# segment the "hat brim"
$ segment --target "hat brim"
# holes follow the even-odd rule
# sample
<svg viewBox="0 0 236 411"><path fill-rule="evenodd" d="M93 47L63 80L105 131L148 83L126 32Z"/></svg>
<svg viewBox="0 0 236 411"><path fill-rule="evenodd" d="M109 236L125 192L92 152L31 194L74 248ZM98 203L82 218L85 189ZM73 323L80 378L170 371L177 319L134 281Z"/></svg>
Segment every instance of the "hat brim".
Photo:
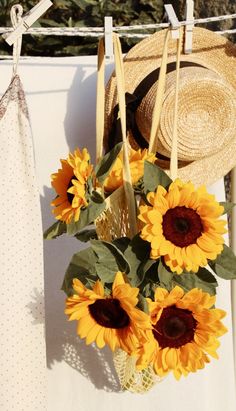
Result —
<svg viewBox="0 0 236 411"><path fill-rule="evenodd" d="M200 28L194 28L193 35L193 50L191 54L186 55L181 52L181 61L187 61L198 64L218 74L230 85L236 90L236 46L231 42L222 36L208 30ZM160 67L165 35L166 30L163 30L142 41L132 48L127 54L124 60L125 84L125 91L132 94L139 83L151 72ZM187 165L179 169L179 177L185 180L192 180L194 184L199 185L203 184L210 185L229 172L236 164L236 126L235 129L235 134L229 144L213 155L194 161ZM112 124L113 118L113 110L117 103L116 81L115 74L113 73L106 88L105 123L104 146L106 144ZM176 41L171 39L168 46L168 63L176 60Z"/></svg>

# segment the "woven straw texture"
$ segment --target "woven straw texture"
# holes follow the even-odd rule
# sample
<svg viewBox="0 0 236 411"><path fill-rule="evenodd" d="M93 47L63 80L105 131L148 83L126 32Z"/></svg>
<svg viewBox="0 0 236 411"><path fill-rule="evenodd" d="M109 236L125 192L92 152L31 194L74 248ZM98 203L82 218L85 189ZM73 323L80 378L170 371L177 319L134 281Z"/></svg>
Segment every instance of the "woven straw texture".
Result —
<svg viewBox="0 0 236 411"><path fill-rule="evenodd" d="M212 80L206 81L204 90L204 81L200 82L200 87L197 92L200 97L200 108L205 103L204 109L201 113L201 120L199 124L195 124L192 141L193 145L187 146L188 154L180 152L179 177L184 180L192 180L195 185L205 184L210 185L229 172L236 165L236 144L235 131L232 132L232 121L236 121L235 113L232 117L228 114L236 111L234 106L233 112L231 104L235 104L236 79L235 68L236 46L226 39L208 30L200 28L194 28L193 37L193 52L188 55L181 54L181 60L201 65L204 69L208 80L210 71L212 76L218 76L216 98ZM147 75L160 66L165 35L164 29L139 43L128 52L124 60L125 80L125 91L132 94L136 87ZM208 143L212 142L212 147L208 147L207 154L200 156L194 157L194 140L197 135L204 139L206 127L202 136L203 124L207 125L209 136L211 132L211 125L206 120L208 109L212 112L209 100L214 101L222 102L222 118L225 111L227 115L223 122L227 127L228 131L224 132L222 142L225 137L225 142L219 146L210 136ZM105 147L113 119L113 109L117 103L116 82L115 76L112 74L106 89L106 103L105 132L104 141ZM168 46L168 63L175 61L176 47L176 41L171 39ZM170 156L168 139L164 139L158 146L164 155ZM185 106L191 106L191 93L185 93L182 86L183 95L186 99ZM221 134L223 127L219 127L219 119L214 126L214 132L220 134L219 138L222 138ZM162 128L162 122L168 110L164 105L161 123ZM187 127L184 136L189 132L189 118L186 122ZM219 82L227 85L224 92ZM226 102L228 96L232 103ZM178 133L178 140L180 133L180 122ZM131 145L135 137L130 139ZM171 124L170 113L169 118L169 124ZM197 146L201 144L198 139ZM166 99L171 103L171 98ZM230 117L230 122L225 123ZM185 129L184 120L182 125ZM181 109L179 113L181 118ZM192 118L195 116L193 112Z"/></svg>
<svg viewBox="0 0 236 411"><path fill-rule="evenodd" d="M127 390L134 393L144 393L150 390L154 386L156 382L161 381L160 377L157 377L153 370L151 366L141 371L137 371L135 367L135 358L130 356L122 350L118 349L114 354L113 361L114 359L114 365L118 375L122 389Z"/></svg>
<svg viewBox="0 0 236 411"><path fill-rule="evenodd" d="M104 212L97 218L95 222L97 234L100 240L111 241L117 238L124 237L130 237L130 226L128 210L123 186L122 186L111 194L106 200L106 208Z"/></svg>
<svg viewBox="0 0 236 411"><path fill-rule="evenodd" d="M189 162L209 156L213 155L223 148L223 146L229 144L235 129L236 103L236 93L234 89L217 74L205 68L193 67L182 68L180 72L180 87L178 97L178 159ZM174 105L176 77L176 73L172 72L167 75L166 92L163 105L160 125L160 129L158 133L158 152L168 157L171 150L173 129ZM136 113L136 120L140 131L147 141L149 141L153 110L156 94L157 85L155 84L151 88L142 101Z"/></svg>

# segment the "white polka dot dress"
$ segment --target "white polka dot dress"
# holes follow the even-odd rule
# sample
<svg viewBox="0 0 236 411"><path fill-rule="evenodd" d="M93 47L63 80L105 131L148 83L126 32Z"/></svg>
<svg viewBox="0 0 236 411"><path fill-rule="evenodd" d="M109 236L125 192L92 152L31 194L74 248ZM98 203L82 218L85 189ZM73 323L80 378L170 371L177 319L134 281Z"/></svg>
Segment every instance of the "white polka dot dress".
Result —
<svg viewBox="0 0 236 411"><path fill-rule="evenodd" d="M44 325L43 282L43 254L41 218L39 196L35 174L34 160L32 139L27 107L24 94L19 76L15 74L8 89L0 101L0 411L46 411L46 371Z"/></svg>

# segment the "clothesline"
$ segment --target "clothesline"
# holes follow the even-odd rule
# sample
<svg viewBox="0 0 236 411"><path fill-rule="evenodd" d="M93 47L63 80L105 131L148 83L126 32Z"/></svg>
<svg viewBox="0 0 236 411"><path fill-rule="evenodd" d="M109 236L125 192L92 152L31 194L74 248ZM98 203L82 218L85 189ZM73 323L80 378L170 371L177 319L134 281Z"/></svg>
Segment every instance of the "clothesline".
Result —
<svg viewBox="0 0 236 411"><path fill-rule="evenodd" d="M69 36L92 37L101 37L104 33L104 27L45 27L36 27L30 28L22 34L44 35L63 36ZM133 33L126 33L126 31L144 30L166 28L170 26L170 23L166 23L148 24L144 24L127 26L113 27L113 31L119 33L119 37L134 38L144 38L149 36L149 34ZM205 24L218 21L222 21L236 18L236 12L235 14L216 16L218 17L212 17L190 20L179 21L181 26L185 26L195 24ZM9 27L0 27L0 34L8 33L13 31L13 28ZM236 29L232 29L230 30L216 31L216 33L223 34L227 34L236 33Z"/></svg>

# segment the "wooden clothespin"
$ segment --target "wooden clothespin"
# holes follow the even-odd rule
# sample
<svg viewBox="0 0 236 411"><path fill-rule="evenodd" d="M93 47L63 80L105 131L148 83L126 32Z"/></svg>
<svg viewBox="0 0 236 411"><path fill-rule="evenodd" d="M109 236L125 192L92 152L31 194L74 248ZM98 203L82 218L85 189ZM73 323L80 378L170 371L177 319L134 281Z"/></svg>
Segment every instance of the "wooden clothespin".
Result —
<svg viewBox="0 0 236 411"><path fill-rule="evenodd" d="M104 27L105 45L105 54L106 58L110 59L112 58L114 54L113 49L113 41L112 37L113 27L113 18L110 16L106 16L104 19Z"/></svg>
<svg viewBox="0 0 236 411"><path fill-rule="evenodd" d="M186 0L186 10L185 12L186 20L192 22L192 24L187 24L185 28L185 36L184 53L187 54L193 53L192 52L192 39L194 23L194 1L192 0Z"/></svg>
<svg viewBox="0 0 236 411"><path fill-rule="evenodd" d="M174 39L178 39L179 37L179 30L181 25L175 12L172 5L170 4L169 4L164 5L164 6L166 14L171 26L172 38Z"/></svg>
<svg viewBox="0 0 236 411"><path fill-rule="evenodd" d="M6 42L10 45L11 45L16 42L17 39L32 26L32 24L38 20L53 4L51 0L41 0L24 16L23 17L13 32L9 33L11 34L3 35L3 36Z"/></svg>

